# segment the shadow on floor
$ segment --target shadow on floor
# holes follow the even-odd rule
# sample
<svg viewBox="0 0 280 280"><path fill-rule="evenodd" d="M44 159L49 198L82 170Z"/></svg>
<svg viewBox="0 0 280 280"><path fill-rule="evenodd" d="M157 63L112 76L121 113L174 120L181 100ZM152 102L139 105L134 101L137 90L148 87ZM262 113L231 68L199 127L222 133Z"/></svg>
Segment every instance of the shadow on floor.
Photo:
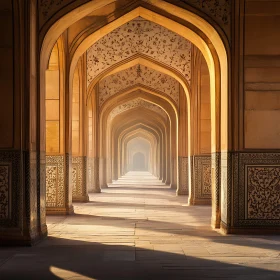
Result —
<svg viewBox="0 0 280 280"><path fill-rule="evenodd" d="M122 245L104 245L104 244L49 237L47 241L44 241L37 246L30 248L6 248L0 251L0 276L1 280L17 279L39 280L50 279L84 279L113 280L125 279L130 280L141 279L145 280L150 279L170 280L189 279L203 279L268 280L280 280L280 273L275 271L278 265L279 270L279 261L272 262L268 265L269 269L261 269L262 264L259 264L255 259L251 258L249 267L244 260L236 260L236 264L228 264L221 259L220 261L208 259L186 256L182 254L172 253L143 249Z"/></svg>

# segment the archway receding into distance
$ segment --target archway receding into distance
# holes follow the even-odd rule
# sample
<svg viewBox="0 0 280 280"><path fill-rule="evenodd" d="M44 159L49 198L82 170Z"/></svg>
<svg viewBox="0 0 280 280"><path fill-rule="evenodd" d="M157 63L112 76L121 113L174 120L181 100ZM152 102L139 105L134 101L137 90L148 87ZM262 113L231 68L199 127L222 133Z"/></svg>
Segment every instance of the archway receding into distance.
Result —
<svg viewBox="0 0 280 280"><path fill-rule="evenodd" d="M98 193L123 172L123 162L127 161L127 142L133 131L128 130L141 124L149 128L144 132L153 147L150 161L153 162L153 172L165 183L176 189L178 194L189 194L189 204L212 204L212 227L219 227L222 218L222 224L226 229L229 209L228 198L229 193L227 184L228 168L227 158L223 159L221 166L218 156L221 152L226 152L230 149L228 122L229 115L228 106L229 93L228 86L228 58L225 44L213 26L196 14L166 2L153 0L149 2L153 9L141 6L135 7L92 32L84 32L81 36L78 44L73 43L70 49L68 66L62 71L66 78L66 88L60 87L62 109L60 117L65 120L61 138L61 154L51 155L47 162L51 163L47 168L50 173L52 165L61 166L61 172L69 175L63 184L55 177L52 182L47 176L47 201L53 200L53 206L49 207L49 211L72 211L72 188L83 197L87 197L86 190L91 189ZM104 0L85 4L69 12L55 22L46 33L42 44L40 60L40 128L41 150L45 152L45 126L46 72L49 67L49 60L53 47L58 39L65 40L63 33L87 15L112 2ZM91 55L96 51L95 46L103 39L115 36L118 28L124 28L129 35L131 25L133 30L144 28L146 23L163 32L170 34L170 42L175 42L176 47L170 43L161 41L159 33L155 36L168 50L168 55L163 52L155 54L144 41L153 31L145 29L145 35L138 34L149 51L144 51L140 48L134 54L129 48L125 53L114 54L115 60L106 61L102 55L102 48L97 47L100 53L96 55ZM186 66L190 71L194 71L192 55L189 61L184 56L188 48L189 53L199 52L204 59L209 78L209 102L201 103L201 107L196 106L191 78L196 73L187 74ZM210 147L205 154L193 154L196 143L195 131L203 131ZM80 77L79 89L83 92L79 102L72 103L75 72L78 66L85 71ZM77 154L73 157L72 148L72 138L73 128L81 144ZM57 180L63 194L63 204L55 194L56 190L48 188ZM193 125L193 116L200 116L199 129ZM108 89L109 82L102 89L102 82L106 79L116 85ZM134 75L138 82L133 84L129 79L128 71ZM120 90L114 91L117 84L128 82L132 83L125 86L119 86ZM203 166L203 174L198 174L194 166ZM81 167L88 171L84 178L80 179ZM196 185L198 176L204 176L201 185ZM79 116L74 124L72 121L74 114ZM120 75L127 75L125 79L120 79ZM181 20L174 21L174 17ZM217 179L218 173L222 177ZM169 64L164 62L170 60Z"/></svg>

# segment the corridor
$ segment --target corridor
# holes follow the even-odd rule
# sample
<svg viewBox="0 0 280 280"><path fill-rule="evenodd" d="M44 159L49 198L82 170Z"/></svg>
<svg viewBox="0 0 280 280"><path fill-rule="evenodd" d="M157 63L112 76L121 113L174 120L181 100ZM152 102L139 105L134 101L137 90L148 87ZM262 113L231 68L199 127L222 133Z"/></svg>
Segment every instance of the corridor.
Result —
<svg viewBox="0 0 280 280"><path fill-rule="evenodd" d="M280 236L236 236L232 235L224 236L210 229L210 218L211 208L207 206L199 206L187 207L187 196L176 196L175 192L148 174L132 172L117 181L99 194L90 194L90 203L75 203L75 214L68 216L48 216L47 220L49 235L47 239L33 247L25 248L0 248L0 280L11 279L127 279L169 279L173 280L182 279L265 279L280 279Z"/></svg>

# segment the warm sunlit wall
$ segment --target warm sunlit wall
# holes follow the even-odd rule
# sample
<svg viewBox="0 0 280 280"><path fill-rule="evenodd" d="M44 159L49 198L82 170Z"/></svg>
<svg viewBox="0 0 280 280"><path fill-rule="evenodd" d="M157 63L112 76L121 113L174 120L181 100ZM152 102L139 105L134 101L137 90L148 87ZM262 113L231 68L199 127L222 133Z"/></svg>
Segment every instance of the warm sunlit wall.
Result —
<svg viewBox="0 0 280 280"><path fill-rule="evenodd" d="M280 68L280 38L279 34L280 26L280 5L278 1L263 0L261 1L246 1L245 9L246 13L245 19L244 50L245 59L244 66L244 98L245 102L244 106L245 110L244 115L244 138L245 148L266 149L280 148L279 133L280 135Z"/></svg>
<svg viewBox="0 0 280 280"><path fill-rule="evenodd" d="M76 68L73 79L73 83L72 104L72 154L74 155L78 155L80 151L80 100L80 82L79 67L76 67Z"/></svg>
<svg viewBox="0 0 280 280"><path fill-rule="evenodd" d="M50 57L48 70L46 72L46 153L60 153L60 92L59 87L60 89L59 70L59 55L57 42L53 49Z"/></svg>

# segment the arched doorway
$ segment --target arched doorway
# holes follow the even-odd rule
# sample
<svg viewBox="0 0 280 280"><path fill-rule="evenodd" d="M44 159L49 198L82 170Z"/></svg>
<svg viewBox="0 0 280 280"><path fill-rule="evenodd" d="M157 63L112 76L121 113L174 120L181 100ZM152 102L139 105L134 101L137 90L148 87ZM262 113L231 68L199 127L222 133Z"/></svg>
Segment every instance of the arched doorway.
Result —
<svg viewBox="0 0 280 280"><path fill-rule="evenodd" d="M138 152L133 155L133 171L147 171L147 167L145 163L146 162L144 153L140 152Z"/></svg>
<svg viewBox="0 0 280 280"><path fill-rule="evenodd" d="M170 4L161 1L153 3L156 6L164 6L167 12L173 12L183 20L191 24L187 27L186 25L177 23L168 18L142 7L138 7L124 15L119 19L115 20L113 24L109 23L105 28L100 28L99 32L90 34L88 37L83 39L73 54L70 66L69 78L70 84L69 91L71 96L73 89L71 83L76 65L84 52L97 41L122 24L126 23L140 16L144 19L158 24L171 31L188 40L198 48L204 57L209 70L210 80L211 106L211 142L212 166L210 175L212 178L212 192L213 226L219 226L220 222L220 196L222 192L222 204L227 204L229 201L224 199L228 195L227 186L223 185L226 188L221 190L219 180L216 180L215 173L220 174L220 168L218 154L221 148L227 150L228 146L228 130L227 126L228 112L227 108L228 92L228 86L227 70L228 66L225 48L220 37L213 27L196 15L189 12L182 14L180 8L174 7ZM187 156L183 163L186 169L185 175L188 179L186 181L189 187L189 191L190 197L195 197L196 193L192 183L192 166L191 162L192 148L193 144L191 134L192 131L190 123L191 117L191 103L189 86L184 77L177 71L170 71L163 67L159 67L163 73L167 73L179 82L186 99L186 109L187 115L186 120L187 126L186 127ZM53 40L50 36L56 34L57 28L54 32L54 25L46 36L43 44L41 66L44 67L49 46L48 40ZM103 175L103 181L106 181L106 172L112 173L110 169L111 164L107 164L107 158L102 158L97 154L98 161L102 171L107 170ZM172 174L177 174L174 178L178 178L177 168L178 162L178 156L171 161L171 166ZM65 28L71 24L70 16L71 12L64 17ZM78 17L90 9L90 5L87 4L81 7L81 13ZM105 151L108 147L109 143L102 143L101 139L96 140L100 145L105 144ZM96 79L104 78L105 72L97 74ZM228 206L222 209L225 213L224 218L227 219ZM96 82L95 78L89 81L90 88ZM208 35L211 40L211 44L206 40L204 34ZM195 25L201 32L196 32L192 29ZM223 168L227 167L227 160L223 160ZM221 173L226 179L228 170L226 168L226 172ZM44 84L44 75L41 75L41 83ZM220 106L223 102L223 110L220 112ZM40 89L44 92L44 86ZM220 118L226 121L220 122ZM69 148L71 153L71 142ZM148 66L152 66L151 62ZM178 134L175 138L178 139Z"/></svg>

